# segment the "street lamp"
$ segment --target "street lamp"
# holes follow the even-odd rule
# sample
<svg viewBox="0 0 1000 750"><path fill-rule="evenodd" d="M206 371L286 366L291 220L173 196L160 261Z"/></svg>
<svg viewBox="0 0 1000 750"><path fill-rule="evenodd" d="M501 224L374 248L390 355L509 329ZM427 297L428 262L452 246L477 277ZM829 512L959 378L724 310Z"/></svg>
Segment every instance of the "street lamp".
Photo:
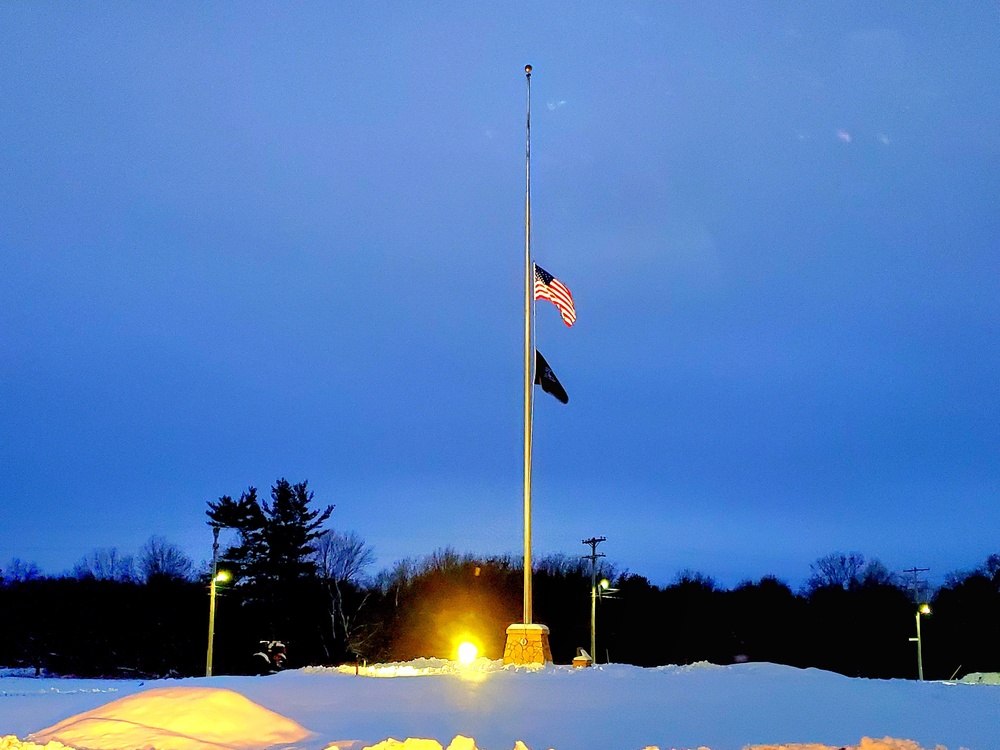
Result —
<svg viewBox="0 0 1000 750"><path fill-rule="evenodd" d="M923 681L924 679L922 657L921 615L931 615L931 609L928 603L923 603L918 606L915 617L916 625L916 637L908 639L912 642L916 642L917 646L918 680Z"/></svg>
<svg viewBox="0 0 1000 750"><path fill-rule="evenodd" d="M605 578L596 583L592 582L591 623L591 654L595 664L597 663L596 646L596 603L599 598L606 594L616 593L617 589L611 588L609 580Z"/></svg>
<svg viewBox="0 0 1000 750"><path fill-rule="evenodd" d="M210 604L206 669L206 677L212 677L216 598L216 584L230 580L230 574L225 571L219 571L217 566L218 560L220 526L213 525L213 549L210 588Z"/></svg>
<svg viewBox="0 0 1000 750"><path fill-rule="evenodd" d="M596 613L597 585L596 572L598 559L606 555L596 552L597 545L607 540L604 536L587 539L582 541L583 544L591 546L591 555L585 556L582 559L589 559L591 563L591 601L590 636L590 657L596 665Z"/></svg>
<svg viewBox="0 0 1000 750"><path fill-rule="evenodd" d="M226 571L218 571L213 575L210 585L210 603L209 624L206 675L208 677L212 676L214 638L215 621L216 601L216 591L217 583L223 583L231 579L231 575Z"/></svg>

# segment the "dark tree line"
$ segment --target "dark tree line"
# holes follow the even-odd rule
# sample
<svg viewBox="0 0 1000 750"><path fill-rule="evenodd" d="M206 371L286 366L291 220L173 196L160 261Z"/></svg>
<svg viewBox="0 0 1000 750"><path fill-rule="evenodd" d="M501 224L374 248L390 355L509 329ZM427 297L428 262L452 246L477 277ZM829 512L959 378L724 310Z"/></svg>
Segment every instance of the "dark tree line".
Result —
<svg viewBox="0 0 1000 750"><path fill-rule="evenodd" d="M145 676L194 675L204 671L204 646L196 634L207 625L204 586L181 579L158 579L145 582L66 577L4 582L0 593L0 663L9 666L24 666L63 675L98 676Z"/></svg>
<svg viewBox="0 0 1000 750"><path fill-rule="evenodd" d="M289 666L410 660L419 657L453 657L459 641L473 640L486 658L501 658L507 625L521 620L522 560L507 556L479 557L442 549L420 560L403 560L373 578L365 576L374 556L361 537L322 529L334 506L316 507L306 483L293 484L281 479L264 501L251 486L237 501L227 495L209 504L208 521L221 540L217 564L233 577L217 587L214 674L242 673L262 639L286 642ZM617 591L597 603L597 660L648 666L706 661L721 664L762 661L826 669L857 677L916 677L914 596L903 581L878 562L855 553L829 555L815 562L805 587L799 593L772 576L726 589L700 573L682 572L670 586L655 586L641 575L600 568ZM94 550L68 575L45 578L34 566L14 559L0 575L0 666L31 666L61 674L156 677L205 674L210 567L197 572L177 548L154 536L135 559L111 550ZM974 671L1000 671L1000 555L993 555L974 571L951 574L930 600L934 613L922 620L925 677L940 680ZM534 565L534 620L549 625L554 661L569 664L579 647L589 647L591 564L577 556L549 556Z"/></svg>

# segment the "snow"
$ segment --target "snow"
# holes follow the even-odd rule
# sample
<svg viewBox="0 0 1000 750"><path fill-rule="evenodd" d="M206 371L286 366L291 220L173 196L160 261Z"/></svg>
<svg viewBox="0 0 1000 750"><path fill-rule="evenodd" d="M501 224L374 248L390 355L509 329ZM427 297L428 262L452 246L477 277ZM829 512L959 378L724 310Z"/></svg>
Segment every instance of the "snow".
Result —
<svg viewBox="0 0 1000 750"><path fill-rule="evenodd" d="M1000 673L995 672L985 673L981 673L977 672L968 674L961 679L961 682L972 684L983 684L1000 685Z"/></svg>
<svg viewBox="0 0 1000 750"><path fill-rule="evenodd" d="M23 673L0 673L0 736L9 735L0 747L23 747L27 739L95 750L194 748L265 748L281 744L302 749L392 747L506 750L520 743L531 750L607 750L655 747L735 750L749 746L862 747L866 750L946 747L950 750L1000 750L1000 685L857 679L819 670L760 663L719 666L704 663L648 669L622 665L604 665L587 669L550 665L543 668L505 667L500 663L481 659L466 667L444 660L425 660L366 668L302 669L265 677L218 677L148 682L29 677ZM127 741L112 736L128 721L147 733ZM87 730L74 736L59 732L59 726ZM181 734L191 743L170 745ZM297 725L309 735L295 735Z"/></svg>
<svg viewBox="0 0 1000 750"><path fill-rule="evenodd" d="M199 750L207 745L221 745L238 750L253 750L262 746L286 745L304 740L311 734L295 722L266 709L229 690L207 687L161 687L127 696L100 707L69 718L31 736L35 742L57 741L65 745L95 748L98 736L101 748L142 748L156 745L161 750Z"/></svg>

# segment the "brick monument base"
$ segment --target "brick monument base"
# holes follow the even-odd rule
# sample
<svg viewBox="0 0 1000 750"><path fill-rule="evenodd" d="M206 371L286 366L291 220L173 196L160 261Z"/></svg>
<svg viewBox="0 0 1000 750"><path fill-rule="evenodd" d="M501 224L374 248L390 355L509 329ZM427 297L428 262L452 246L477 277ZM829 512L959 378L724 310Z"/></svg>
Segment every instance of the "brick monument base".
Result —
<svg viewBox="0 0 1000 750"><path fill-rule="evenodd" d="M509 626L506 631L506 643L504 652L503 663L517 665L538 664L542 665L553 662L549 641L549 629L546 625L516 623Z"/></svg>

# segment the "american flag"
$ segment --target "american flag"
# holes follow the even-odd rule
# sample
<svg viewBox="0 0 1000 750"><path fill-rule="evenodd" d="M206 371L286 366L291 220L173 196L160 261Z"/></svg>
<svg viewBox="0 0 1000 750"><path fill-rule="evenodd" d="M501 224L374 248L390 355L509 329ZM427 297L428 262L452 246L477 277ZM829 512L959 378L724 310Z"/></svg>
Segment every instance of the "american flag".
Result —
<svg viewBox="0 0 1000 750"><path fill-rule="evenodd" d="M543 299L552 302L559 310L563 320L567 326L572 326L576 319L575 308L571 292L567 287L535 263L534 268L534 296L535 300Z"/></svg>

